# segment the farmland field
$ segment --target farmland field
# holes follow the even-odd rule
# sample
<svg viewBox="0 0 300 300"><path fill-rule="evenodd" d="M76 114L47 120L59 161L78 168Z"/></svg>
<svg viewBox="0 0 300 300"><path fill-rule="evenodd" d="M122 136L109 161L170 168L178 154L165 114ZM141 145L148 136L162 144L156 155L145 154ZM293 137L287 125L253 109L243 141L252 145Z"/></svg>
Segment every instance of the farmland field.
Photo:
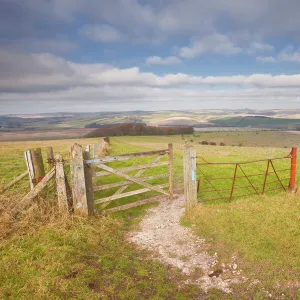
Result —
<svg viewBox="0 0 300 300"><path fill-rule="evenodd" d="M138 299L146 295L151 299L194 299L195 295L203 292L194 286L176 287L182 278L176 271L147 260L147 254L133 248L125 242L123 235L133 226L137 226L145 210L145 206L103 218L98 215L79 225L69 224L58 227L52 223L23 225L26 234L20 236L16 228L8 235L4 235L0 243L0 268L5 270L5 276L1 274L0 297L10 299L26 299L27 294L36 298L59 299L75 297L93 299L103 298ZM235 255L243 275L252 281L259 280L256 285L237 284L231 297L211 291L205 296L209 299L263 299L265 288L272 295L281 296L285 299L295 299L300 296L297 290L300 271L299 196L280 192L263 196L238 198L231 202L225 201L200 203L189 220L185 218L181 221L187 226L191 226L198 235L206 238L211 252L218 251L220 263L229 261ZM174 167L176 192L181 194L183 185L182 162L182 153L186 142L196 147L197 154L209 161L221 162L250 160L286 156L290 150L284 146L298 145L300 136L287 134L287 139L293 139L289 145L280 132L265 132L229 133L197 133L193 135L179 136L115 137L111 138L110 154L117 154L151 150L166 149L168 143L173 143L175 152ZM71 146L74 142L85 145L97 142L97 139L69 139L71 140L0 143L0 164L2 171L0 175L0 182L5 183L24 170L23 150L30 148L42 147L44 154L46 146L53 146L55 153L61 153L66 160ZM211 176L232 176L232 168L217 169L212 168L204 171ZM230 142L238 144L241 138L245 145L254 146L256 142L265 145L275 144L279 147L232 147ZM155 191L142 195L126 198L118 203L127 203L146 197L156 195ZM219 142L224 141L228 146L212 146L199 144L203 140ZM21 195L27 192L15 186L8 195L16 192ZM113 182L118 179L108 177L98 184ZM279 163L278 168L288 167L290 161ZM258 167L253 164L246 172L256 172ZM28 189L28 182L25 178L22 187ZM204 200L204 195L198 194L199 201ZM39 286L39 290L34 288L35 281ZM127 285L126 294L121 293ZM118 161L118 167L123 167L122 163ZM67 259L70 252L73 259Z"/></svg>
<svg viewBox="0 0 300 300"><path fill-rule="evenodd" d="M83 137L87 134L93 130L94 129L83 128L79 128L77 129L73 129L41 130L31 131L9 132L0 132L0 142L11 141L23 141L32 140L32 141L36 140L40 141L40 140L63 139Z"/></svg>

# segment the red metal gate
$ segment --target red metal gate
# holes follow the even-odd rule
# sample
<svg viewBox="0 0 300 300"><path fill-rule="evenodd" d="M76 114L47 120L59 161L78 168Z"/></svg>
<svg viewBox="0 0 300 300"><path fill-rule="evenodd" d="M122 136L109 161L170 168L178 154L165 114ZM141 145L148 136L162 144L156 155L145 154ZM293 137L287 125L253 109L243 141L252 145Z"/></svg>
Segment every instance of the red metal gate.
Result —
<svg viewBox="0 0 300 300"><path fill-rule="evenodd" d="M201 162L197 162L198 175L198 189L197 187L198 199L204 201L223 200L227 200L231 201L234 198L245 197L255 195L262 195L267 192L271 192L279 190L294 190L296 179L296 162L297 148L292 148L291 152L287 156L281 157L264 159L242 162L208 162L202 157L197 156L198 159L201 159ZM227 173L232 172L233 176L217 177L211 176L206 168L206 167L215 166L219 168L218 173L222 173L220 168L224 166L233 166L233 169L227 169ZM265 170L262 172L251 174L245 170L246 166L254 163L265 164ZM275 165L275 161L281 160L289 160L283 164L285 164L284 168L279 169ZM207 195L213 195L215 194L219 195L217 197L207 198ZM285 175L289 170L289 176ZM247 190L247 193L239 192ZM239 185L242 181L243 185ZM277 186L273 187L275 183ZM286 165L288 162L288 168ZM217 172L211 172L214 174Z"/></svg>

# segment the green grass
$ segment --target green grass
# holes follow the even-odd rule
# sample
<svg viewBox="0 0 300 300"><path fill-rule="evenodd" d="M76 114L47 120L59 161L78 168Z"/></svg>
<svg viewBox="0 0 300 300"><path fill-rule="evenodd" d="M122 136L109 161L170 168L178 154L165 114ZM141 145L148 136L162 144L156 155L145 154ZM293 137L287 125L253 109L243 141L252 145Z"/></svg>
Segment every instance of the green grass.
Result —
<svg viewBox="0 0 300 300"><path fill-rule="evenodd" d="M131 226L136 226L141 219L147 206L119 213L107 218L98 215L86 221L75 221L62 226L58 224L33 225L28 232L24 231L19 236L16 231L12 236L0 241L0 270L6 270L0 273L0 299L142 299L192 299L201 292L192 286L183 287L180 283L183 277L176 271L165 267L148 259L148 254L138 250L126 242L124 236ZM198 234L207 238L213 252L217 251L224 262L228 262L233 255L238 255L238 266L243 270L242 274L252 279L260 279L262 283L258 286L251 288L244 294L248 286L238 285L235 290L235 299L263 299L262 285L275 294L285 293L288 299L295 299L299 297L297 289L287 288L288 282L296 283L300 275L300 241L299 222L300 214L299 197L283 194L260 197L238 198L231 202L206 202L198 206L189 221ZM174 168L175 176L175 186L180 192L182 185L182 151L184 147L184 139L192 142L198 154L209 161L229 162L242 161L287 155L290 149L278 148L234 147L203 146L198 143L203 139L200 132L200 136L173 136L151 137L117 137L111 139L111 155L133 152L167 149L167 143L173 143L175 152ZM54 147L54 152L62 154L67 160L70 147L75 141L83 145L95 143L98 139L79 139L75 140L31 142L0 143L0 166L8 166L8 172L0 178L4 183L14 176L12 165L16 165L15 174L21 173L23 169L23 150L40 146L45 154L45 147L50 145ZM203 166L203 171L208 176L214 177L233 176L232 166L213 167ZM109 164L118 168L150 162L151 158L137 159ZM157 194L152 192L116 201L107 207L131 202ZM247 174L266 170L263 162L255 165L243 166ZM105 176L98 179L97 184L105 184L124 180L115 176ZM207 299L231 299L216 291L211 291ZM146 171L143 176L166 172L167 168L163 167ZM111 195L114 190L103 193L95 193L95 198ZM283 163L275 161L276 166L281 169L289 165L289 161ZM228 183L223 182L217 187L225 189ZM28 179L24 179L23 186L28 189ZM261 179L253 180L256 185L261 185ZM132 184L126 191L139 188ZM239 180L238 185L244 185L247 183ZM199 194L199 199L205 199L204 195ZM15 190L22 193L16 185ZM8 158L13 156L21 156L18 158ZM279 283L281 288L275 288Z"/></svg>
<svg viewBox="0 0 300 300"><path fill-rule="evenodd" d="M149 299L194 299L201 291L193 285L180 285L184 277L177 271L151 260L149 254L136 249L125 240L125 235L129 228L138 224L145 211L147 205L105 217L97 215L87 220L75 220L65 223L57 222L35 222L34 218L22 226L16 226L14 230L8 230L5 226L1 227L8 232L0 242L0 299L6 299ZM4 183L14 176L10 168L11 164L15 165L16 174L21 173L24 169L22 154L25 149L41 146L45 156L45 147L52 145L55 153L60 153L67 160L70 146L76 141L83 145L94 143L97 139L7 143L1 143L0 153L1 163L8 166L9 171L2 177ZM127 144L112 138L111 154L118 154L148 150L149 148ZM16 185L7 195L18 192L17 197L29 191L28 179L24 179L21 185ZM123 200L122 204L139 199L134 197ZM1 219L6 218L5 212L1 210ZM146 197L152 193L148 193L140 197ZM123 179L117 178L111 178L116 181ZM15 222L22 222L21 218ZM119 165L124 167L127 163ZM8 224L15 226L13 222Z"/></svg>
<svg viewBox="0 0 300 300"><path fill-rule="evenodd" d="M300 120L299 119L277 118L273 118L269 117L265 118L248 116L247 117L243 117L239 116L240 117L233 117L219 118L214 120L210 120L210 122L214 124L219 126L240 127L249 127L272 128L278 128L287 129L290 127L288 126L298 127L300 122Z"/></svg>
<svg viewBox="0 0 300 300"><path fill-rule="evenodd" d="M258 278L261 282L260 287L265 286L274 296L274 292L279 297L283 292L287 297L287 299L295 299L300 297L300 293L296 286L288 288L288 285L297 283L300 276L300 229L299 225L300 215L300 197L292 194L283 194L270 197L265 196L261 197L256 197L230 203L211 205L208 206L199 204L190 217L190 221L196 233L207 238L211 241L211 245L212 251L217 251L224 262L229 262L232 255L238 256L238 267L243 270L243 275L253 280Z"/></svg>
<svg viewBox="0 0 300 300"><path fill-rule="evenodd" d="M245 131L243 132L239 131L223 132L225 131L213 132L196 132L193 137L194 143L200 143L203 141L216 142L218 146L221 142L226 144L228 146L237 146L241 145L245 147L291 147L296 146L300 144L300 135L295 133L291 133L282 131Z"/></svg>
<svg viewBox="0 0 300 300"><path fill-rule="evenodd" d="M148 255L135 249L125 241L124 236L125 230L129 230L127 225L139 221L135 219L145 210L141 209L125 214L107 218L96 216L85 221L76 220L67 226L46 226L23 236L15 236L0 243L0 299L142 299L192 299L199 292L195 286L184 286L180 289L177 283L184 278L177 272L167 268L159 263L147 259Z"/></svg>

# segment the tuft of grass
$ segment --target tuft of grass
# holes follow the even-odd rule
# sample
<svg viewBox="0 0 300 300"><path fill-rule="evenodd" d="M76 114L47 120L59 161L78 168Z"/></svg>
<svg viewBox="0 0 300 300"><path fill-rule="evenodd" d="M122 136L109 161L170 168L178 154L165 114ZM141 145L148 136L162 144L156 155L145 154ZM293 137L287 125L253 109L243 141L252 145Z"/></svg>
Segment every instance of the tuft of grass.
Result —
<svg viewBox="0 0 300 300"><path fill-rule="evenodd" d="M195 225L194 229L196 233L202 236L212 238L213 242L212 247L218 251L224 261L229 262L233 254L239 257L238 264L248 277L259 279L267 289L273 292L277 295L284 293L290 297L300 297L300 292L295 289L300 277L300 229L299 225L300 217L300 195L282 193L282 194L275 196L254 197L235 202L211 205L201 205L200 203L190 216L190 223Z"/></svg>

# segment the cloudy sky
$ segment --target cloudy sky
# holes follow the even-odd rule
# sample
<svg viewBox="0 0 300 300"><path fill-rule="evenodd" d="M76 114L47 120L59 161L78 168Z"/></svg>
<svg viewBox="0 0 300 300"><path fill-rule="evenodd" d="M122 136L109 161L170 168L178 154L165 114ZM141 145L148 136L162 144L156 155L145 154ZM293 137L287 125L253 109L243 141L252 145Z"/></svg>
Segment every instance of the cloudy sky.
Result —
<svg viewBox="0 0 300 300"><path fill-rule="evenodd" d="M0 0L0 114L72 111L92 111L182 109L225 108L300 108L300 0L96 0Z"/></svg>

